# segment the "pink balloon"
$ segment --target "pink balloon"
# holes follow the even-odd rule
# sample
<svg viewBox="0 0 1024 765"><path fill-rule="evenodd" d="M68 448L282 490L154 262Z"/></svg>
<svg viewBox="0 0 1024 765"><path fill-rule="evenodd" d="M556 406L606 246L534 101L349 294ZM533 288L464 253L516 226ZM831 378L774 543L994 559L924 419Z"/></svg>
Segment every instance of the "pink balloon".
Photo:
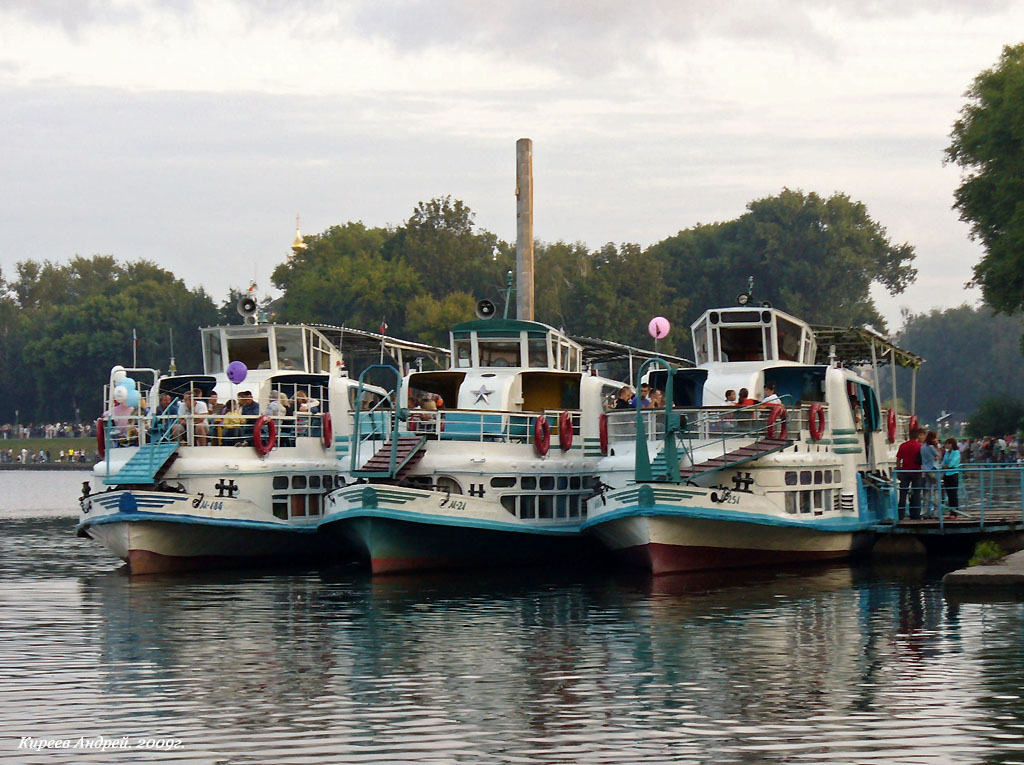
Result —
<svg viewBox="0 0 1024 765"><path fill-rule="evenodd" d="M649 334L656 339L661 339L667 336L670 330L670 322L664 317L659 316L653 318L649 323L648 328Z"/></svg>

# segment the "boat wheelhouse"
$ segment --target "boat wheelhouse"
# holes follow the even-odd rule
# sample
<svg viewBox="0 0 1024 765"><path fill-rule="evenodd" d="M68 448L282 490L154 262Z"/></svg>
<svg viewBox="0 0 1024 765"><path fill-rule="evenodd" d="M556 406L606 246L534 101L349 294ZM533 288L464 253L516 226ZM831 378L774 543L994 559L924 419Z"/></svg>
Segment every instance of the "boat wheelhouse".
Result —
<svg viewBox="0 0 1024 765"><path fill-rule="evenodd" d="M250 323L201 329L203 372L163 374L155 369L114 367L104 392L105 415L97 424L101 459L82 498L78 534L96 538L139 573L282 558L305 559L340 556L335 540L326 540L317 533L326 492L346 483L345 466L358 409L384 399L386 390L363 386L349 376L346 364L364 365L384 357L402 366L414 358L442 359L447 350L344 327Z"/></svg>
<svg viewBox="0 0 1024 765"><path fill-rule="evenodd" d="M907 432L909 418L881 408L877 388L877 367L889 361L916 368L922 360L864 329L844 334L847 359L841 358L833 341L824 352L811 325L773 307L743 307L708 310L691 327L697 367L683 370L665 362L646 362L640 371L651 384L666 391L665 409L609 413L612 454L602 462L604 481L611 487L591 503L585 525L616 553L657 573L846 557L869 536L861 533L894 516L894 446ZM727 392L745 390L759 402L772 387L777 398L744 407L727 402ZM865 377L848 362L863 363L865 355L876 363ZM633 474L622 480L630 463Z"/></svg>

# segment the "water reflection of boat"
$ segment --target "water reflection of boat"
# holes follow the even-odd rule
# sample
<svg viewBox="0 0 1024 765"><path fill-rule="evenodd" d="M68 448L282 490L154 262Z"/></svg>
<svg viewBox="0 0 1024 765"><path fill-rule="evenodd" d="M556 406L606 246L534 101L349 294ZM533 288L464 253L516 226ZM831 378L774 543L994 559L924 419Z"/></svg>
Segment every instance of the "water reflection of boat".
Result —
<svg viewBox="0 0 1024 765"><path fill-rule="evenodd" d="M114 367L103 395L108 415L98 423L100 459L82 498L78 533L99 540L137 574L256 561L338 556L337 540L317 533L325 494L345 483L345 466L359 408L385 398L386 390L366 384L357 398L358 381L350 378L345 367L386 354L402 367L404 354L437 358L447 351L352 329L319 325L282 325L256 322L254 301L239 308L250 315L248 324L202 329L203 372L162 374L157 370ZM239 406L208 412L206 403L216 395L222 403L237 402ZM251 396L252 413L241 410L244 396ZM379 444L382 434L370 432L368 439Z"/></svg>
<svg viewBox="0 0 1024 765"><path fill-rule="evenodd" d="M697 368L686 370L648 360L640 370L655 387L667 390L665 411L611 414L615 468L627 457L635 464L634 480L625 484L608 479L614 489L591 501L585 526L622 557L658 573L788 563L843 558L871 540L870 528L894 517L894 447L909 421L891 409L884 418L873 376L861 376L850 365L868 360L915 365L921 360L865 330L853 330L821 353L815 331L806 323L775 308L747 306L706 311L691 327ZM726 392L742 389L763 403L736 407L726 401ZM660 440L653 461L647 447L652 432Z"/></svg>

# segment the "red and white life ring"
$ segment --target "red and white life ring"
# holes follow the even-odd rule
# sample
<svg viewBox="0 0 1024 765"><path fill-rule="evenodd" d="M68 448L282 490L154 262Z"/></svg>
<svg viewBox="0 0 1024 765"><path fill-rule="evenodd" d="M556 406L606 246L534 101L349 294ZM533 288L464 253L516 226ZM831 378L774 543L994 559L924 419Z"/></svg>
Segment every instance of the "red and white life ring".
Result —
<svg viewBox="0 0 1024 765"><path fill-rule="evenodd" d="M599 418L599 440L601 455L608 455L609 440L608 433L608 414L602 413Z"/></svg>
<svg viewBox="0 0 1024 765"><path fill-rule="evenodd" d="M255 449L260 456L265 456L272 450L276 443L277 431L275 420L262 414L255 423L253 433L253 444ZM262 429L264 425L268 426L268 435L266 441L263 440Z"/></svg>
<svg viewBox="0 0 1024 765"><path fill-rule="evenodd" d="M911 416L909 422L909 430L912 431L919 428L919 420L916 414Z"/></svg>
<svg viewBox="0 0 1024 765"><path fill-rule="evenodd" d="M100 459L104 459L106 451L106 419L101 417L96 420L96 428L97 450Z"/></svg>
<svg viewBox="0 0 1024 765"><path fill-rule="evenodd" d="M822 405L818 402L813 402L809 411L809 426L810 436L813 441L820 441L824 433L826 422L825 414Z"/></svg>
<svg viewBox="0 0 1024 765"><path fill-rule="evenodd" d="M775 424L778 420L780 423L779 439L786 439L788 433L787 412L784 406L780 405L773 406L767 422L766 436L773 439L776 438L775 431Z"/></svg>
<svg viewBox="0 0 1024 765"><path fill-rule="evenodd" d="M324 448L329 449L333 446L333 426L330 413L326 412L322 414L322 443Z"/></svg>
<svg viewBox="0 0 1024 765"><path fill-rule="evenodd" d="M571 417L568 411L562 411L559 418L559 444L562 451L566 451L570 449L572 445L574 432Z"/></svg>
<svg viewBox="0 0 1024 765"><path fill-rule="evenodd" d="M887 419L888 443L895 443L897 434L897 416L894 408L890 408L888 411Z"/></svg>
<svg viewBox="0 0 1024 765"><path fill-rule="evenodd" d="M550 446L550 425L547 420L546 416L542 415L536 418L534 428L534 447L539 456L543 456L548 453Z"/></svg>

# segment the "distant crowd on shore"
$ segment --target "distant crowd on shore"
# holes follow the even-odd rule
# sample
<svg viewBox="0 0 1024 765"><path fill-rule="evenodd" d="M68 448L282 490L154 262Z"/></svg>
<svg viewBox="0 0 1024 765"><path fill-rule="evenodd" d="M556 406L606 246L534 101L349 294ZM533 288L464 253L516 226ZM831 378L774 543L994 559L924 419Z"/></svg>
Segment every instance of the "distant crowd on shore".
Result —
<svg viewBox="0 0 1024 765"><path fill-rule="evenodd" d="M965 440L960 443L960 450L964 462L983 464L1005 464L1016 463L1024 461L1024 436L991 436L983 438Z"/></svg>
<svg viewBox="0 0 1024 765"><path fill-rule="evenodd" d="M95 449L91 452L81 449L65 449L54 451L47 449L31 450L24 448L17 450L9 448L5 450L0 449L0 463L7 464L34 464L57 463L85 463L90 462L91 458L95 458Z"/></svg>
<svg viewBox="0 0 1024 765"><path fill-rule="evenodd" d="M59 438L70 438L89 437L95 435L95 424L91 422L85 424L77 423L58 423L45 424L19 424L15 425L7 423L0 426L0 437L4 440L38 438L52 439Z"/></svg>

